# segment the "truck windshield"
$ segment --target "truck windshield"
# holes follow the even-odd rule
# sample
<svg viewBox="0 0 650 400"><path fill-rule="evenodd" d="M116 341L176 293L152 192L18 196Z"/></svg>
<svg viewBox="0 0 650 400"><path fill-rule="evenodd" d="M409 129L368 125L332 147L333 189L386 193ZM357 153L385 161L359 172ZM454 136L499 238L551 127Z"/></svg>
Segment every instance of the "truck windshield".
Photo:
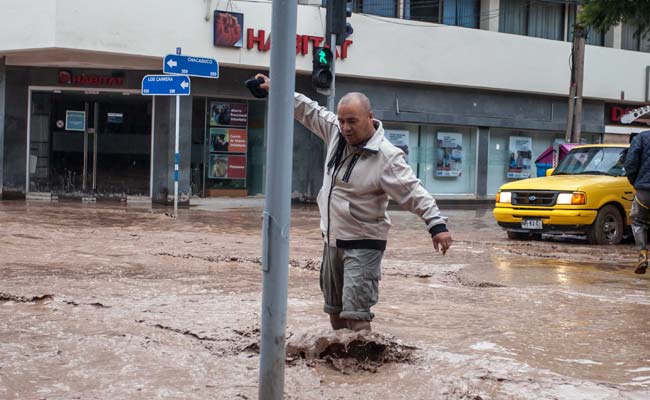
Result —
<svg viewBox="0 0 650 400"><path fill-rule="evenodd" d="M589 148L577 148L570 151L560 163L552 175L578 175L583 174L620 176L624 175L623 166L626 148L620 147L593 147Z"/></svg>

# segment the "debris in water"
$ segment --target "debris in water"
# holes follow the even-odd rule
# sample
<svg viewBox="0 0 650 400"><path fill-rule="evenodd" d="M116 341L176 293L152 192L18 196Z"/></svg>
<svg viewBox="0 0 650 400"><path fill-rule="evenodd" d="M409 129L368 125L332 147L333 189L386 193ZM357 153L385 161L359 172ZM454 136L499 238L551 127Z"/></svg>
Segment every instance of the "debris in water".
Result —
<svg viewBox="0 0 650 400"><path fill-rule="evenodd" d="M312 365L318 362L324 362L329 364L339 371L345 374L361 370L362 371L377 372L378 368L387 363L408 363L413 361L413 354L415 347L402 344L399 340L384 334L373 332L354 332L347 330L341 330L322 336L308 334L295 336L289 339L287 345L287 361L291 363L302 358Z"/></svg>
<svg viewBox="0 0 650 400"><path fill-rule="evenodd" d="M51 294L37 295L38 296L27 297L0 292L0 301L11 301L15 302L26 303L41 302L47 300L51 300L54 296Z"/></svg>

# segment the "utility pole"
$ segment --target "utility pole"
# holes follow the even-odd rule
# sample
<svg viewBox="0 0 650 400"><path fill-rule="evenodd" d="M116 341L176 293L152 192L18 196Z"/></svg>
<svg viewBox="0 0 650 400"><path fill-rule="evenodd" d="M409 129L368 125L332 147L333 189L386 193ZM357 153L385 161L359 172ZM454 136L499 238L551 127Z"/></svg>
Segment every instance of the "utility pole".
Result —
<svg viewBox="0 0 650 400"><path fill-rule="evenodd" d="M286 357L285 336L287 313L289 245L289 233L290 229L293 133L293 102L295 87L295 48L297 17L297 0L274 0L272 4L272 29L274 41L271 50L270 75L272 79L272 85L269 92L268 129L269 144L267 150L267 166L266 183L267 193L263 217L263 234L262 267L263 272L260 353L259 387L258 391L260 400L279 400L283 398L284 382L284 369Z"/></svg>
<svg viewBox="0 0 650 400"><path fill-rule="evenodd" d="M330 41L327 43L332 51L333 55L330 69L332 74L332 79L330 92L327 98L327 109L332 112L336 112L335 105L335 74L336 54L337 50L336 45L336 34L332 33L327 39Z"/></svg>
<svg viewBox="0 0 650 400"><path fill-rule="evenodd" d="M574 31L571 58L571 75L567 116L567 123L565 139L570 143L580 143L581 136L582 112L583 79L584 73L585 37L585 31L583 26L576 23L574 26Z"/></svg>

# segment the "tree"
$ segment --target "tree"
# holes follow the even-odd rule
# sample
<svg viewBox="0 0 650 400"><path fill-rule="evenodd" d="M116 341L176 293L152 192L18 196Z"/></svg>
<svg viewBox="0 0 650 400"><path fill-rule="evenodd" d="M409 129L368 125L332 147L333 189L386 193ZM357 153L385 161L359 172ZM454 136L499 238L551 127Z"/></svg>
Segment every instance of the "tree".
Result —
<svg viewBox="0 0 650 400"><path fill-rule="evenodd" d="M622 22L636 26L635 36L647 37L650 36L650 0L585 0L579 15L579 21L586 26L589 26L601 32L606 32L609 28Z"/></svg>

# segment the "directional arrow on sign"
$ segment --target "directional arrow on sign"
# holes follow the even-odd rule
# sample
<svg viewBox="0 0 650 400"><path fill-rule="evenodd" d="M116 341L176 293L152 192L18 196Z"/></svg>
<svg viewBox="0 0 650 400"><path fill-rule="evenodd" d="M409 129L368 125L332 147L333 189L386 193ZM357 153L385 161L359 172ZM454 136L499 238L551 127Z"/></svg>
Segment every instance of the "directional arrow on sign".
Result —
<svg viewBox="0 0 650 400"><path fill-rule="evenodd" d="M172 96L185 96L190 94L190 86L191 84L189 76L179 75L146 75L142 81L142 94L145 95Z"/></svg>
<svg viewBox="0 0 650 400"><path fill-rule="evenodd" d="M189 56L173 54L167 54L163 61L163 73L167 74L184 75L209 78L219 78L219 66L216 60L210 58Z"/></svg>

